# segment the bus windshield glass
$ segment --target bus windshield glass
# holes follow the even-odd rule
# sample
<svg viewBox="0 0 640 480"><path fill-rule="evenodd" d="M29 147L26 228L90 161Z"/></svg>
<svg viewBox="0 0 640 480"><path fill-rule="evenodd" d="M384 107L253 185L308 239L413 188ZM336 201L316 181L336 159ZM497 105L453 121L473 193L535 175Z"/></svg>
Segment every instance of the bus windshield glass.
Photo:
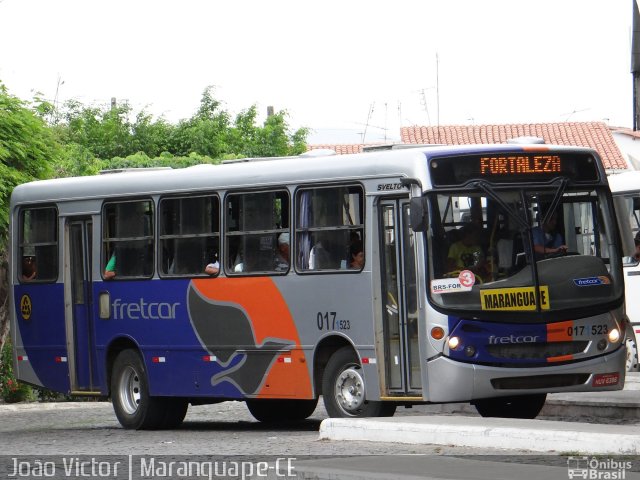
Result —
<svg viewBox="0 0 640 480"><path fill-rule="evenodd" d="M546 187L515 188L478 181L472 184L473 188L451 192L438 192L430 195L432 217L430 233L430 297L435 306L450 310L472 311L477 318L496 318L496 312L507 312L510 322L514 320L513 312L525 313L521 318L532 319L526 313L555 312L578 308L592 309L598 306L605 308L621 298L623 283L611 203L604 187L568 186L568 181L559 179Z"/></svg>

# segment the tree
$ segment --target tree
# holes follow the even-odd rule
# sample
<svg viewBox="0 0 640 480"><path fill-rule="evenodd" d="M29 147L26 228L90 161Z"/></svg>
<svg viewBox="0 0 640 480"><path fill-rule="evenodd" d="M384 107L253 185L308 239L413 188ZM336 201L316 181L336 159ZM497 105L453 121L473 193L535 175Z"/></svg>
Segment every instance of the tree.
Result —
<svg viewBox="0 0 640 480"><path fill-rule="evenodd" d="M208 86L202 93L199 109L189 118L182 120L175 125L162 118L156 119L143 110L131 121L132 111L127 102L112 108L86 106L77 101L66 102L63 108L62 123L53 126L65 150L63 162L56 171L57 175L64 176L91 173L95 170L96 163L107 164L108 168L123 168L115 165L136 166L136 158L140 160L139 166L170 163L167 155L177 158L176 168L190 163L193 154L215 161L227 158L296 155L306 151L306 138L309 130L303 128L289 135L285 110L267 118L262 126L257 126L257 109L254 105L242 111L233 119L230 113L223 108L223 103L216 98L214 88ZM51 114L51 110L43 107L43 114Z"/></svg>
<svg viewBox="0 0 640 480"><path fill-rule="evenodd" d="M34 112L25 102L9 94L4 84L0 83L0 177L2 181L0 185L0 244L5 250L7 235L10 195L15 185L36 179L48 178L52 172L52 166L61 154L61 149L52 132L41 117Z"/></svg>
<svg viewBox="0 0 640 480"><path fill-rule="evenodd" d="M47 111L46 105L38 102L33 109L25 102L9 94L5 86L0 81L0 179L0 249L0 318L0 351L2 351L8 329L8 315L7 306L8 280L6 276L9 209L10 195L16 185L36 179L47 178L52 172L52 164L59 158L61 150L52 131L46 124L42 117Z"/></svg>

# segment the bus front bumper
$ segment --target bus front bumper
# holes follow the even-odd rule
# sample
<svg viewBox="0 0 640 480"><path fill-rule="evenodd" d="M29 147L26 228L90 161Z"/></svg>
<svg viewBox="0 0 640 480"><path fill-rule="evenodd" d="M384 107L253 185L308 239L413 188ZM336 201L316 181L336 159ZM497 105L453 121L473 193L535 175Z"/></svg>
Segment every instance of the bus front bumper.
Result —
<svg viewBox="0 0 640 480"><path fill-rule="evenodd" d="M475 399L543 393L620 390L624 387L626 352L624 343L617 350L606 355L574 363L530 368L510 368L486 366L460 362L441 356L427 362L427 373L428 377L427 388L423 393L425 400L435 403L456 402L467 402Z"/></svg>

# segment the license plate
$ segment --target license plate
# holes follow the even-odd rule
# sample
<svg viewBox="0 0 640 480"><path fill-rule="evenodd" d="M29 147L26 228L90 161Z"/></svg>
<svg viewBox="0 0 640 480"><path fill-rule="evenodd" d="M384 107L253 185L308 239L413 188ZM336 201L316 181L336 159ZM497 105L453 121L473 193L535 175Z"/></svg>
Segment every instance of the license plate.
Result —
<svg viewBox="0 0 640 480"><path fill-rule="evenodd" d="M593 381L592 385L595 387L603 387L608 386L617 385L619 381L619 373L608 373L606 374L599 374L595 375Z"/></svg>

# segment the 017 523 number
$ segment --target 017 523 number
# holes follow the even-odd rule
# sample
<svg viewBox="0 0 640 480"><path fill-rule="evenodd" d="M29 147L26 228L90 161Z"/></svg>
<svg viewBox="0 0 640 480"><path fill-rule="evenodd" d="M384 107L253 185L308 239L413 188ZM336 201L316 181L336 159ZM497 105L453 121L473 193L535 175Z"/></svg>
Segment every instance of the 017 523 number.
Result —
<svg viewBox="0 0 640 480"><path fill-rule="evenodd" d="M608 334L608 326L605 324L598 324L596 325L591 325L589 331L589 326L586 327L582 325L576 326L571 326L567 328L567 335L570 337L577 336L581 336L585 334L590 334L594 336L597 335L604 335Z"/></svg>
<svg viewBox="0 0 640 480"><path fill-rule="evenodd" d="M319 330L348 330L350 329L350 320L341 320L337 319L337 312L318 312L316 320L317 320L317 326Z"/></svg>

